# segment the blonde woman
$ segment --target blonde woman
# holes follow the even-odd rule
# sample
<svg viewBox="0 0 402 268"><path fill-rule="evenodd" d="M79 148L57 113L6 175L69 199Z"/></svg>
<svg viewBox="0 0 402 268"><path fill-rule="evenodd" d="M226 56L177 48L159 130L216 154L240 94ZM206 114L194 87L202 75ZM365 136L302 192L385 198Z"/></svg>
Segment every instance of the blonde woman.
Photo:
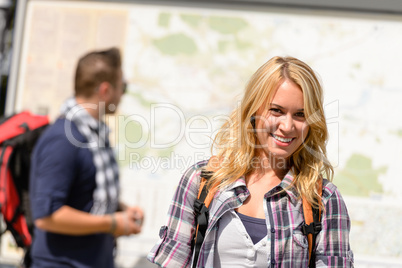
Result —
<svg viewBox="0 0 402 268"><path fill-rule="evenodd" d="M212 171L213 175L208 182L208 187L218 187L210 207L208 226L195 267L231 268L240 267L309 267L309 256L307 239L301 230L304 223L302 197L315 207L321 209L322 230L317 236L314 249L316 256L312 266L321 267L353 267L353 256L349 243L350 221L346 206L336 186L330 182L333 174L333 169L326 156L326 145L328 134L323 108L323 95L321 86L313 70L306 63L291 57L274 57L260 67L250 79L240 106L232 112L230 120L223 125L215 139L216 156L208 161L199 162L188 169L183 176L177 189L169 210L167 225L161 228L159 241L148 255L150 261L162 267L193 267L193 257L192 242L195 231L194 203L198 194L202 170Z"/></svg>

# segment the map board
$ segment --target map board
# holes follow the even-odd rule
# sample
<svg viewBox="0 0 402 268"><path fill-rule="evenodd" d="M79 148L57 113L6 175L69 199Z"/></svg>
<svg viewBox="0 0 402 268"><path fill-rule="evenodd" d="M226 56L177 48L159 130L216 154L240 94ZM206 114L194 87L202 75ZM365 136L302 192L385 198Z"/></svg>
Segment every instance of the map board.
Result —
<svg viewBox="0 0 402 268"><path fill-rule="evenodd" d="M305 61L320 75L325 91L325 110L330 134L329 157L335 168L334 182L340 189L345 199L352 220L351 245L354 251L357 267L402 267L402 237L399 233L399 227L402 223L402 181L399 168L402 162L402 105L402 85L400 81L402 56L402 20L396 17L315 11L310 12L286 9L227 9L211 6L180 6L74 1L36 1L28 1L17 91L16 110L28 109L37 113L46 113L55 119L62 101L72 94L74 70L77 58L89 50L119 46L123 52L125 77L129 86L116 115L110 116L106 120L113 130L112 140L121 168L122 197L125 202L142 206L147 217L142 235L119 239L119 258L127 258L145 255L157 240L159 227L163 225L170 200L180 177L187 167L200 160L209 158L211 141L217 130L240 99L247 80L258 67L275 55L290 55Z"/></svg>

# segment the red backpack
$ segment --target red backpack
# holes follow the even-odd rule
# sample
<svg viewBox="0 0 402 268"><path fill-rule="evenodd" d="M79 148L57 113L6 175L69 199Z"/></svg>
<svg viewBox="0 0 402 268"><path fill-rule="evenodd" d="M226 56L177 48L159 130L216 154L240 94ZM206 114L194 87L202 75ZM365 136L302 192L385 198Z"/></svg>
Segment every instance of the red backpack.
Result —
<svg viewBox="0 0 402 268"><path fill-rule="evenodd" d="M28 196L30 161L31 152L38 138L50 121L47 116L34 115L29 112L25 111L0 120L0 211L6 224L6 229L10 231L19 247L26 249L31 245L32 239L31 235L33 226L30 215ZM27 223L27 218L31 221Z"/></svg>

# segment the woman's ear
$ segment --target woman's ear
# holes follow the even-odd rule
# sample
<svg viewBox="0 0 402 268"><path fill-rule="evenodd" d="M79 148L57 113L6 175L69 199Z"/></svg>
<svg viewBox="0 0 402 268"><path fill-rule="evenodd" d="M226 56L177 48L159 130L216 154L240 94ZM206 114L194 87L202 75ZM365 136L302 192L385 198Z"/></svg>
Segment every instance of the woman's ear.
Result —
<svg viewBox="0 0 402 268"><path fill-rule="evenodd" d="M255 116L254 115L250 117L250 122L253 128L254 131L255 129Z"/></svg>

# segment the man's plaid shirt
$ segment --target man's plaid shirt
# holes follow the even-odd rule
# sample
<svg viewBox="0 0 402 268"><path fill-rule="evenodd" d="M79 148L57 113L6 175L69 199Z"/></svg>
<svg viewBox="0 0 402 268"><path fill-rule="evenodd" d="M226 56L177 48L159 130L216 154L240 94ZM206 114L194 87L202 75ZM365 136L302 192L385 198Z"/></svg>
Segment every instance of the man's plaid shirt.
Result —
<svg viewBox="0 0 402 268"><path fill-rule="evenodd" d="M304 221L302 203L295 189L291 185L293 178L289 172L279 185L269 191L265 196L266 208L266 216L268 225L267 245L268 257L266 267L308 267L308 244L306 236L302 232L301 228ZM167 225L162 227L160 231L160 239L148 255L148 260L162 267L192 267L192 254L191 243L195 229L195 222L193 206L199 189L201 169L208 161L202 161L189 168L183 176L177 189L169 209ZM338 190L331 182L324 180L323 187L322 201L325 207L322 217L322 231L318 234L316 244L316 267L353 267L353 255L349 243L350 221L346 206ZM219 220L224 213L242 205L249 195L245 182L244 177L240 177L235 183L216 194L210 207L209 222L204 242L201 248L197 267L213 268L215 244Z"/></svg>

